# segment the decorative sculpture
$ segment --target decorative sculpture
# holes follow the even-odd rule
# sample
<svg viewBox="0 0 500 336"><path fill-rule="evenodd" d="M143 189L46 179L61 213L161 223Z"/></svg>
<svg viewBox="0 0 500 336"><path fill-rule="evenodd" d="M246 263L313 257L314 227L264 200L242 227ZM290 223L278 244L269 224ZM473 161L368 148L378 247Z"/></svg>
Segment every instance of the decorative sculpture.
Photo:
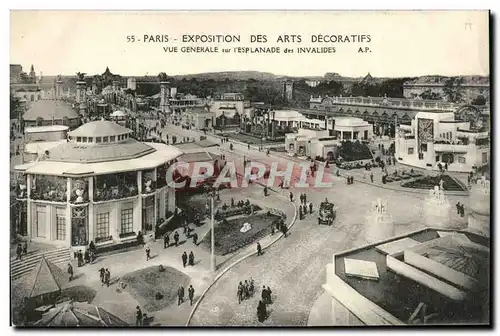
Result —
<svg viewBox="0 0 500 336"><path fill-rule="evenodd" d="M79 81L83 81L86 74L87 73L77 72L76 74L78 78Z"/></svg>
<svg viewBox="0 0 500 336"><path fill-rule="evenodd" d="M145 191L146 193L150 193L152 192L151 183L152 185L152 180L150 179L148 179L145 183Z"/></svg>
<svg viewBox="0 0 500 336"><path fill-rule="evenodd" d="M244 233L248 232L252 228L250 223L247 222L245 223L244 224L240 230L241 233Z"/></svg>

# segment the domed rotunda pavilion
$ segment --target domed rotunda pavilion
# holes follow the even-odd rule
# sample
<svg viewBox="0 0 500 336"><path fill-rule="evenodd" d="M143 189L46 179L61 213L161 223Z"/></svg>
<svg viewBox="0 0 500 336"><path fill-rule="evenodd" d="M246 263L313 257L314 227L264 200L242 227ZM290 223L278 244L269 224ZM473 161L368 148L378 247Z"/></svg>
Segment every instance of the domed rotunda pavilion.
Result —
<svg viewBox="0 0 500 336"><path fill-rule="evenodd" d="M140 230L144 235L153 231L158 220L166 218L168 212L173 212L175 208L175 189L167 184L167 170L183 152L174 147L159 143L143 143L131 138L132 131L113 122L102 120L87 123L69 133L68 141L52 149L36 161L16 166L15 170L22 173L22 177L18 182L17 198L23 203L20 214L22 232L33 240L70 247L74 250L83 249L92 241L97 245L119 244L135 238Z"/></svg>

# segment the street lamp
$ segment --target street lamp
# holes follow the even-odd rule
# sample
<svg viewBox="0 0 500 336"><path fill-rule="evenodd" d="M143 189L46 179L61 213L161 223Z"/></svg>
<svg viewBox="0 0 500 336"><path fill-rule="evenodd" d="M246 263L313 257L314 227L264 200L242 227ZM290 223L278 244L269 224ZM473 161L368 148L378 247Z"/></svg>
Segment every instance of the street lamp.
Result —
<svg viewBox="0 0 500 336"><path fill-rule="evenodd" d="M214 209L215 197L218 197L217 192L215 188L210 189L207 193L210 198L211 202L210 212L211 220L211 245L210 266L210 270L213 272L217 271L216 270L215 246L215 233L214 229L215 221L214 214L215 216Z"/></svg>

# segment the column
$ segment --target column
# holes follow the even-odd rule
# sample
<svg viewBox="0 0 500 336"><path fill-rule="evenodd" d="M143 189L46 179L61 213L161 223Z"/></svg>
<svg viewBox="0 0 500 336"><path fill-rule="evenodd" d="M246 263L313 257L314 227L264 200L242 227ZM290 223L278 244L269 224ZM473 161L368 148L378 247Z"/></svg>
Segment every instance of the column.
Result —
<svg viewBox="0 0 500 336"><path fill-rule="evenodd" d="M88 193L89 197L88 214L88 238L90 244L90 241L94 241L94 206L93 202L94 190L94 179L91 175L88 179Z"/></svg>
<svg viewBox="0 0 500 336"><path fill-rule="evenodd" d="M341 141L344 140L343 132L341 129L340 134L340 139Z"/></svg>
<svg viewBox="0 0 500 336"><path fill-rule="evenodd" d="M153 229L155 229L158 221L158 211L159 201L157 195L157 189L154 195L154 216ZM153 180L156 187L157 170L156 166L154 169L153 176Z"/></svg>
<svg viewBox="0 0 500 336"><path fill-rule="evenodd" d="M138 193L138 197L134 213L136 214L134 217L134 230L135 232L142 231L142 171L137 171L137 181Z"/></svg>
<svg viewBox="0 0 500 336"><path fill-rule="evenodd" d="M351 130L351 141L354 140L354 130Z"/></svg>
<svg viewBox="0 0 500 336"><path fill-rule="evenodd" d="M32 177L29 173L27 176L27 226L27 235L30 239L32 235L32 216L31 197L31 193Z"/></svg>
<svg viewBox="0 0 500 336"><path fill-rule="evenodd" d="M72 180L69 176L67 179L67 189L66 196L67 194L66 211L66 217L65 221L66 229L66 242L68 246L71 246L71 242L72 222L72 208L70 204L71 196L72 184Z"/></svg>

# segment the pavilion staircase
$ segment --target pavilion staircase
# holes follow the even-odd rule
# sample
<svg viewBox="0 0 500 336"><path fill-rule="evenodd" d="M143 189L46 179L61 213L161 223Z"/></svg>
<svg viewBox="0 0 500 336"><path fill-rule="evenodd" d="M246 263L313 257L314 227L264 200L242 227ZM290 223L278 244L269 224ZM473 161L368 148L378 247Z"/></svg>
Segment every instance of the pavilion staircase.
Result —
<svg viewBox="0 0 500 336"><path fill-rule="evenodd" d="M38 251L31 251L26 254L22 256L22 260L11 260L10 268L11 272L11 279L17 279L29 273L36 266L43 256L49 261L60 267L65 271L65 267L71 260L71 256L69 252L68 248L59 248L57 249L42 252Z"/></svg>

